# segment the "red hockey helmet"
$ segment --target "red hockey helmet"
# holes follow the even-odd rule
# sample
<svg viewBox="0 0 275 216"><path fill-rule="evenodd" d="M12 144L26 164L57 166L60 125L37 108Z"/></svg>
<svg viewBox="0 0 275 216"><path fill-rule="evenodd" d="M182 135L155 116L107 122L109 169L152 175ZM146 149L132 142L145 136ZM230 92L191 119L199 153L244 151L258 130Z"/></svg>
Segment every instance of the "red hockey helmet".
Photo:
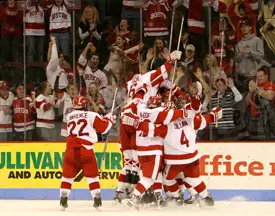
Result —
<svg viewBox="0 0 275 216"><path fill-rule="evenodd" d="M82 96L78 95L79 96L75 96L73 100L73 107L76 109L82 109L87 107L87 98L86 98Z"/></svg>
<svg viewBox="0 0 275 216"><path fill-rule="evenodd" d="M161 97L159 96L153 96L149 97L149 98L147 102L147 107L151 109L156 108L161 106Z"/></svg>

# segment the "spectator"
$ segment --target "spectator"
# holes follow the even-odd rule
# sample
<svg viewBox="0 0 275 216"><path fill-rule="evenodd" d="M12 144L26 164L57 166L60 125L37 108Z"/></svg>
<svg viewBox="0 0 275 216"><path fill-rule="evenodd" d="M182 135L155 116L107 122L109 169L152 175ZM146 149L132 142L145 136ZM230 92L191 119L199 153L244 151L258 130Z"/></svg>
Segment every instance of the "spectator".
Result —
<svg viewBox="0 0 275 216"><path fill-rule="evenodd" d="M249 4L254 13L257 14L259 9L259 2L261 1L255 0L249 0Z"/></svg>
<svg viewBox="0 0 275 216"><path fill-rule="evenodd" d="M78 28L79 36L82 41L81 42L81 49L84 49L90 41L91 42L97 47L98 41L101 40L101 36L99 32L98 31L98 12L96 8L92 6L87 6L84 10L83 14L81 18L81 21Z"/></svg>
<svg viewBox="0 0 275 216"><path fill-rule="evenodd" d="M218 65L221 69L223 71L227 74L232 74L233 64L234 50L234 46L229 44L226 44L226 39L222 32L220 32L219 36L214 36L213 41L212 51L217 60ZM222 58L221 60L221 56L222 54ZM221 61L222 59L222 63Z"/></svg>
<svg viewBox="0 0 275 216"><path fill-rule="evenodd" d="M67 92L69 84L75 83L74 84L76 88L77 88L79 93L83 96L87 95L86 94L86 84L83 76L84 72L83 68L77 67L77 73L79 73L75 75L72 70L68 70L67 73L67 75L69 83L66 89L62 89L62 91L59 90L59 84L60 76L62 75L62 71L59 72L57 76L55 82L54 87L55 93L56 91L58 95L59 93L61 98L62 98L64 94L64 92Z"/></svg>
<svg viewBox="0 0 275 216"><path fill-rule="evenodd" d="M144 35L146 38L147 43L151 46L152 46L154 41L155 41L156 37L164 36L168 36L169 33L167 23L167 12L171 10L171 1L163 0L165 1L157 0L149 0L147 4L144 5Z"/></svg>
<svg viewBox="0 0 275 216"><path fill-rule="evenodd" d="M264 5L264 1L262 1L262 6L261 10L259 14L259 19L262 26L260 30L260 32L264 40L265 56L271 62L275 63L274 59L275 57L275 47L274 43L275 39L275 24L273 20L274 20L275 10L274 8L275 2L269 1L265 4Z"/></svg>
<svg viewBox="0 0 275 216"><path fill-rule="evenodd" d="M124 58L124 50L126 50L129 46L124 36L118 36L116 40L116 43L111 46L110 49L110 56L107 64L105 65L104 70L108 72L113 72L116 76L118 78L124 75L124 66L123 62Z"/></svg>
<svg viewBox="0 0 275 216"><path fill-rule="evenodd" d="M56 104L56 107L63 110L63 120L62 124L61 133L60 135L63 137L67 137L67 118L68 114L72 112L74 110L73 105L73 99L78 93L77 87L72 83L69 83L67 87L67 93L65 93L63 97L58 100Z"/></svg>
<svg viewBox="0 0 275 216"><path fill-rule="evenodd" d="M252 9L251 8L248 0L234 0L228 9L228 14L231 20L231 21L235 28L236 32L236 39L238 43L242 38L243 36L241 25L244 22L246 22L247 18L251 20L251 22L250 26L252 27L251 30L252 33L255 33L256 25L256 16ZM239 4L238 7L239 17L235 12L235 7L238 3Z"/></svg>
<svg viewBox="0 0 275 216"><path fill-rule="evenodd" d="M169 52L167 48L165 46L165 42L163 38L156 38L153 49L147 51L151 54L149 57L150 61L148 63L148 71L155 70L166 62L166 59L169 54Z"/></svg>
<svg viewBox="0 0 275 216"><path fill-rule="evenodd" d="M54 137L55 131L54 132L55 125L55 113L54 109L55 103L55 99L52 94L51 96L52 90L52 88L50 83L46 81L45 81L40 84L38 97L35 100L35 106L37 115L36 130L39 141L55 141L55 135Z"/></svg>
<svg viewBox="0 0 275 216"><path fill-rule="evenodd" d="M190 44L192 44L192 40L190 36L189 31L186 29L184 29L182 33L181 41L180 52L181 50L183 54L185 53L186 49L186 47Z"/></svg>
<svg viewBox="0 0 275 216"><path fill-rule="evenodd" d="M79 65L84 69L84 79L87 87L90 86L91 83L94 83L99 86L99 90L100 89L107 87L107 78L104 72L102 71L98 68L99 62L99 56L95 54L92 54L87 61L87 54L89 50L93 50L94 48L93 44L92 43L88 43L86 47L83 51L78 61Z"/></svg>
<svg viewBox="0 0 275 216"><path fill-rule="evenodd" d="M101 114L104 113L105 110L104 103L105 105L104 100L101 94L100 93L98 86L94 83L91 83L88 88L87 94L88 104L88 110L94 112Z"/></svg>
<svg viewBox="0 0 275 216"><path fill-rule="evenodd" d="M121 18L129 21L129 23L134 30L139 31L140 31L140 12L139 8L143 6L140 0L122 0L122 9Z"/></svg>
<svg viewBox="0 0 275 216"><path fill-rule="evenodd" d="M99 22L102 23L106 20L106 9L105 11L106 5L106 0L88 0L87 3L88 1L88 5L93 7L94 9L95 7L99 9Z"/></svg>
<svg viewBox="0 0 275 216"><path fill-rule="evenodd" d="M218 66L218 64L217 60L215 56L211 54L209 54L205 57L203 65L204 67L203 77L206 82L207 82L211 89L215 91L216 89L216 80L221 78L225 80L227 80L227 76L226 75L223 71L222 72Z"/></svg>
<svg viewBox="0 0 275 216"><path fill-rule="evenodd" d="M27 63L29 64L35 61L39 61L42 62L44 57L44 45L45 31L45 27L44 18L45 20L44 10L39 6L38 2L32 2L32 5L28 10L25 16L25 33L26 37L27 53Z"/></svg>
<svg viewBox="0 0 275 216"><path fill-rule="evenodd" d="M33 91L31 96L27 95L24 99L24 95L26 91L24 84L18 84L16 87L16 96L13 101L14 126L15 134L15 140L18 141L30 141L34 138L33 137L35 126L35 111L34 104L35 98L35 94ZM24 137L24 132L26 129L26 137Z"/></svg>
<svg viewBox="0 0 275 216"><path fill-rule="evenodd" d="M244 21L243 21L240 27L243 35L243 37L241 41L239 41L236 47L236 53L235 57L236 65L236 75L237 81L241 82L243 86L244 85L247 86L248 82L252 77L256 75L256 72L257 68L261 67L262 62L264 55L263 43L261 39L256 36L255 34L251 34L251 29L252 29L250 20L246 20ZM248 89L244 89L245 92Z"/></svg>
<svg viewBox="0 0 275 216"><path fill-rule="evenodd" d="M218 24L220 25L218 27L214 26L213 25L212 32L212 38L216 36L219 36L222 30L224 33L224 39L226 44L231 45L235 47L236 43L236 34L235 30L234 30L229 22L228 18L226 17L221 17ZM213 41L215 40L213 39L212 39Z"/></svg>
<svg viewBox="0 0 275 216"><path fill-rule="evenodd" d="M249 127L248 126L250 135L258 135L256 136L264 135L264 139L270 139L272 133L274 135L275 125L274 101L275 91L275 84L269 81L268 80L268 68L263 67L258 70L256 76L256 83L253 79L249 83L249 92L246 98L246 105L250 108Z"/></svg>
<svg viewBox="0 0 275 216"><path fill-rule="evenodd" d="M194 72L198 69L196 68L201 68L201 66L199 62L195 59L195 47L191 44L190 44L186 46L185 59L179 63L184 66L186 69L184 76L180 79L179 84L178 84L180 88L184 88L187 89L190 83L195 82L197 79L194 74Z"/></svg>
<svg viewBox="0 0 275 216"><path fill-rule="evenodd" d="M19 50L22 34L22 29L23 17L21 12L17 10L17 6L15 1L13 0L8 0L7 5L0 5L0 13L1 35L1 46L0 65L2 65L8 62L16 62L20 61L18 53L19 55L18 48Z"/></svg>
<svg viewBox="0 0 275 216"><path fill-rule="evenodd" d="M132 40L132 35L130 31L127 29L129 28L128 21L126 19L122 19L120 23L115 29L107 38L108 44L110 45L116 42L118 36L124 37L127 42L127 43Z"/></svg>
<svg viewBox="0 0 275 216"><path fill-rule="evenodd" d="M117 79L115 75L113 73L109 72L108 74L107 72L107 77L108 83L107 87L100 90L100 92L104 100L105 104L105 113L109 113L111 110L112 105L116 88L117 84Z"/></svg>
<svg viewBox="0 0 275 216"><path fill-rule="evenodd" d="M0 81L0 141L2 142L11 141L12 139L12 107L14 96L8 89L8 85L6 81Z"/></svg>
<svg viewBox="0 0 275 216"><path fill-rule="evenodd" d="M204 37L205 31L205 22L203 14L203 0L191 0L193 1L185 0L175 0L173 4L174 5L182 4L184 6L182 12L185 18L186 18L188 29L189 34L192 40L192 43L198 52L197 53L199 58L202 59L204 58L204 54L205 54L207 37Z"/></svg>
<svg viewBox="0 0 275 216"><path fill-rule="evenodd" d="M72 61L70 57L65 55L63 57L61 54L59 59L58 57L57 48L55 38L53 37L51 37L51 43L53 43L51 50L51 55L50 60L47 66L46 71L47 79L51 85L52 86L54 86L56 79L56 78L60 71L61 72L62 72L59 79L59 89L66 89L66 88L68 84L68 75L70 75L70 74L66 72L71 68L71 61Z"/></svg>
<svg viewBox="0 0 275 216"><path fill-rule="evenodd" d="M48 5L49 13L49 21L50 25L49 29L52 37L54 37L56 41L56 45L59 53L62 51L65 56L69 56L70 54L70 36L71 20L71 16L68 10L68 8L65 2L65 0L54 0L54 4Z"/></svg>
<svg viewBox="0 0 275 216"><path fill-rule="evenodd" d="M242 96L241 94L235 86L232 78L228 78L227 83L224 79L220 78L215 81L217 92L215 95L213 95L211 99L207 97L203 104L203 108L202 108L204 112L207 112L211 110L210 107L215 107L219 106L219 107L223 108L223 118L219 120L220 121L216 123L216 127L213 130L213 139L225 139L227 138L232 139L233 134L237 132L235 128L234 119L234 115L235 107L234 105L242 100ZM209 107L207 106L210 105Z"/></svg>

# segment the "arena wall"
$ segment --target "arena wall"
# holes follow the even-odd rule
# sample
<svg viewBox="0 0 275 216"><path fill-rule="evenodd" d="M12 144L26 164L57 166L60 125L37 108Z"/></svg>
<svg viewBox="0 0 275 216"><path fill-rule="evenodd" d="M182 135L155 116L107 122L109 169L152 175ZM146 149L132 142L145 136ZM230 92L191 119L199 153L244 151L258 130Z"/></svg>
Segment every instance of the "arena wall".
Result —
<svg viewBox="0 0 275 216"><path fill-rule="evenodd" d="M198 145L201 156L201 171L202 177L210 190L215 200L242 200L265 201L271 201L275 200L275 142L217 142L215 143L199 143ZM34 142L30 143L0 143L0 199L23 199L52 200L59 199L59 189L62 173L62 161L65 149L65 143L49 143ZM118 143L109 143L103 171L100 174L100 182L102 189L102 195L104 200L109 200L113 198L114 192L117 185L117 179L122 167L122 157L119 148ZM82 200L86 200L91 199L87 184L84 177L80 174L76 177L71 195L71 199ZM99 142L95 147L96 156L100 164L104 144Z"/></svg>

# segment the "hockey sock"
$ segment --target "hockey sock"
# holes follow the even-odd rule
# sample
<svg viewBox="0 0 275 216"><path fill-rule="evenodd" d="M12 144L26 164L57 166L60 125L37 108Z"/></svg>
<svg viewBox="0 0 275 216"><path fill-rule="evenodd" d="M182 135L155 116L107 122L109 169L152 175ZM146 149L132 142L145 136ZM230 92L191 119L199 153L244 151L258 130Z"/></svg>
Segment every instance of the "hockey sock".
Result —
<svg viewBox="0 0 275 216"><path fill-rule="evenodd" d="M95 197L97 193L100 193L100 189L99 178L98 176L94 178L86 177L86 180L89 185L90 192L93 198Z"/></svg>
<svg viewBox="0 0 275 216"><path fill-rule="evenodd" d="M62 180L60 190L60 198L62 194L66 194L67 197L69 197L71 190L72 184L74 180L74 178L68 178L62 177Z"/></svg>

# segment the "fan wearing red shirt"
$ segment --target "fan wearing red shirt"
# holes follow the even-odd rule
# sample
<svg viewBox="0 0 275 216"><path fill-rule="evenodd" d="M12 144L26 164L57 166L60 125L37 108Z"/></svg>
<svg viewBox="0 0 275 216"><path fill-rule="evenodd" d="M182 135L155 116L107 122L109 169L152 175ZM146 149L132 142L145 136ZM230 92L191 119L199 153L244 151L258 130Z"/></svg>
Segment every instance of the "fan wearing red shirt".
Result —
<svg viewBox="0 0 275 216"><path fill-rule="evenodd" d="M249 83L249 92L247 100L251 99L250 100L251 104L251 114L252 116L256 116L259 115L259 112L255 103L256 95L260 96L262 98L271 102L274 98L275 94L275 84L270 81L268 81L268 71L264 66L257 71L256 78L256 82L253 80L252 79Z"/></svg>

